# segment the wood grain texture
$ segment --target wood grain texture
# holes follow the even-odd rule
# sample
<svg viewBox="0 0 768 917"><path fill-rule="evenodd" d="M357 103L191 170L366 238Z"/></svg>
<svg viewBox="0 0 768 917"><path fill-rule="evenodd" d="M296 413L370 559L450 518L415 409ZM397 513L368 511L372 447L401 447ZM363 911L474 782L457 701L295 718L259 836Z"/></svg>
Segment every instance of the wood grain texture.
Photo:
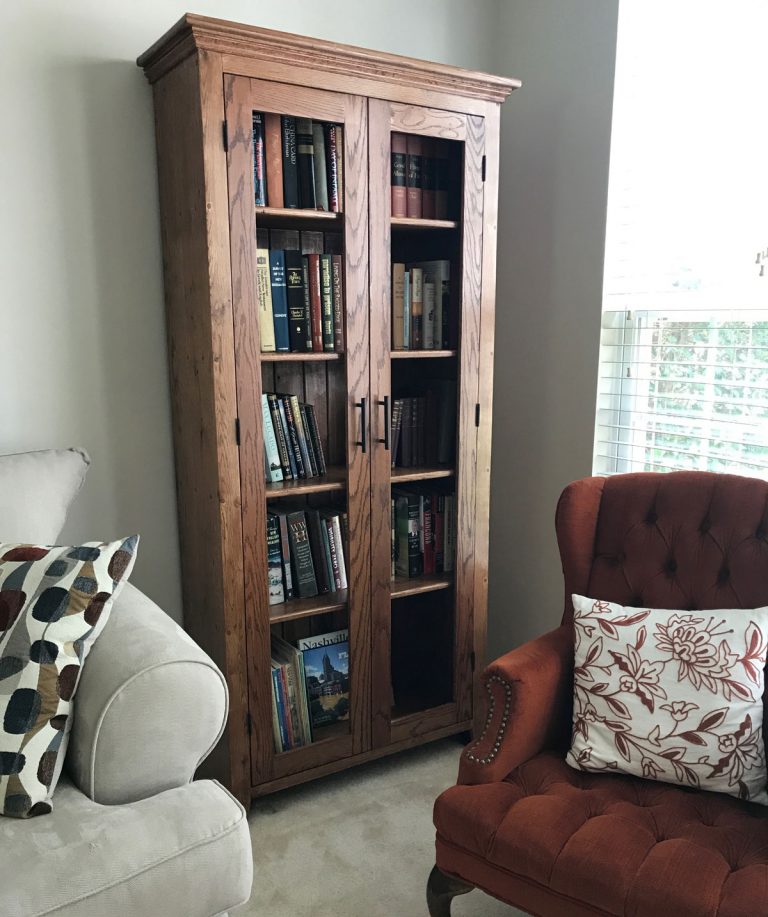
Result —
<svg viewBox="0 0 768 917"><path fill-rule="evenodd" d="M207 760L204 773L218 776L242 802L247 799L250 783L249 750L244 727L248 701L246 672L239 660L245 643L242 574L239 461L234 436L236 401L229 248L226 167L220 143L222 108L220 59L205 55L187 60L154 85L162 234L182 570L185 627L225 672L230 693L229 725L213 756Z"/></svg>

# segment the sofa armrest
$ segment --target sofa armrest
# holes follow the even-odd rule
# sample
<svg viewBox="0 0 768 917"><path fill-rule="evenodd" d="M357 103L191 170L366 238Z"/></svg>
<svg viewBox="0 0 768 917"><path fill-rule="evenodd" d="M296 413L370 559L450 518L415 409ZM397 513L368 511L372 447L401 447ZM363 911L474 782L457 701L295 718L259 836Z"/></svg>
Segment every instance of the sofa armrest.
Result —
<svg viewBox="0 0 768 917"><path fill-rule="evenodd" d="M189 782L201 762L208 756L222 734L228 707L227 686L221 673L199 646L155 604L128 582L120 594L105 627L85 661L75 699L73 723L66 764L73 781L88 797L101 804L130 803Z"/></svg>
<svg viewBox="0 0 768 917"><path fill-rule="evenodd" d="M502 781L513 769L545 749L556 747L570 734L572 697L573 644L572 629L568 626L562 626L498 658L484 671L483 680L488 699L486 723L479 739L465 749L460 761L459 784L475 784Z"/></svg>

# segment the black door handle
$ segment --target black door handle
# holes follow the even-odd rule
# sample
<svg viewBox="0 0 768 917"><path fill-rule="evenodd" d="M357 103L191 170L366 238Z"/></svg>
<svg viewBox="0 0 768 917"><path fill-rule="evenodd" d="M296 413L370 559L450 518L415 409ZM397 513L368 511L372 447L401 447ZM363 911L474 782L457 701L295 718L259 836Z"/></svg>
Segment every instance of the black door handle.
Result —
<svg viewBox="0 0 768 917"><path fill-rule="evenodd" d="M389 396L387 395L381 400L377 401L377 405L384 407L384 438L376 441L384 444L385 450L389 451L390 447L390 421Z"/></svg>
<svg viewBox="0 0 768 917"><path fill-rule="evenodd" d="M360 446L363 453L367 452L366 441L367 418L366 397L361 397L359 402L355 403L355 407L360 408L361 414L361 440L355 442L355 445Z"/></svg>

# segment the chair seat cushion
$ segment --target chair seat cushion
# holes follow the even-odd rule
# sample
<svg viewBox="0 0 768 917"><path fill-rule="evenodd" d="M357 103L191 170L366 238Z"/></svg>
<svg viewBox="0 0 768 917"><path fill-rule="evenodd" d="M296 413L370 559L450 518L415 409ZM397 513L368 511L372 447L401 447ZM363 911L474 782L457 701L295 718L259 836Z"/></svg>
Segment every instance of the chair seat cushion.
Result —
<svg viewBox="0 0 768 917"><path fill-rule="evenodd" d="M539 911L546 900L546 914L602 914L650 917L671 913L679 917L752 917L768 910L768 811L762 806L746 803L725 795L675 787L629 776L580 773L569 767L560 756L548 753L535 757L511 773L503 783L453 786L441 795L434 806L438 840L438 866L476 884L500 898Z"/></svg>
<svg viewBox="0 0 768 917"><path fill-rule="evenodd" d="M144 915L161 914L165 917L207 917L225 912L248 899L252 876L251 847L244 808L215 781L200 780L128 805L103 806L90 800L63 776L56 793L56 806L50 816L26 820L0 819L0 913L5 917L39 917L55 912L56 917L104 917L108 915Z"/></svg>

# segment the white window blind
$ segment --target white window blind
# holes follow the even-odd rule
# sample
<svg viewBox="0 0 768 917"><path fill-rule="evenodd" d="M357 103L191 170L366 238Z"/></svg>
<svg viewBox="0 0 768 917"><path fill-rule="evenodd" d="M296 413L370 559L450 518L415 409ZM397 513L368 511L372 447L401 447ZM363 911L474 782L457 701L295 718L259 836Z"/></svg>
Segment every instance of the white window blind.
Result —
<svg viewBox="0 0 768 917"><path fill-rule="evenodd" d="M668 471L686 469L736 473L768 478L768 312L736 312L727 310L705 313L666 311L616 311L603 313L597 405L594 471L599 474L639 471Z"/></svg>

